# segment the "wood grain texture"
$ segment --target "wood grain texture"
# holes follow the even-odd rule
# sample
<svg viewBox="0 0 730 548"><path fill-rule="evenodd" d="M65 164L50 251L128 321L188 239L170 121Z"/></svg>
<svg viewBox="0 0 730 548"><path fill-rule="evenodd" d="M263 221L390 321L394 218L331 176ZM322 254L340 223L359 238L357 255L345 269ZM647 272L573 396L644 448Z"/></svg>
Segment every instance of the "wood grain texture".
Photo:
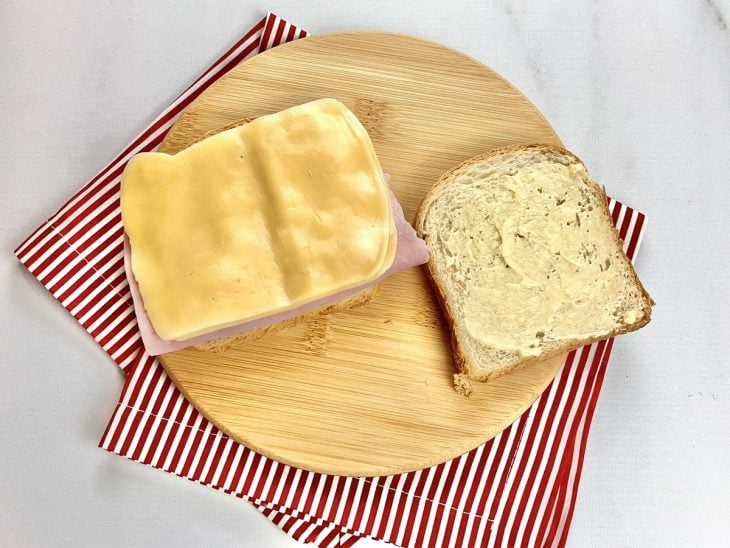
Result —
<svg viewBox="0 0 730 548"><path fill-rule="evenodd" d="M348 312L322 317L218 354L189 349L162 356L161 361L175 383L205 416L234 439L267 456L301 468L340 475L373 476L415 470L453 458L492 438L524 412L547 386L565 359L560 356L478 386L469 399L455 393L452 384L453 367L448 333L422 269L411 269L385 281L373 304ZM559 138L534 106L514 87L477 61L443 46L407 36L375 32L349 32L307 38L275 48L237 66L192 104L169 133L160 150L176 153L207 134L237 122L322 97L336 97L353 110L368 129L378 155L409 221L424 195L440 175L455 164L495 147L530 142L560 144Z"/></svg>

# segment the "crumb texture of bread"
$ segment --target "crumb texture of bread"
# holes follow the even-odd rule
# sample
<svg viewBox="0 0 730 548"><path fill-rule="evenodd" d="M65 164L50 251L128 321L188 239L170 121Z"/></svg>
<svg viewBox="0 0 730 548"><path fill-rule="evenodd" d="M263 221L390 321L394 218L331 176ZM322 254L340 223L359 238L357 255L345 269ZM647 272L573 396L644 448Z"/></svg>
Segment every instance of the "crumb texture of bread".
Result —
<svg viewBox="0 0 730 548"><path fill-rule="evenodd" d="M324 315L333 314L350 310L368 304L376 297L380 287L376 284L348 298L343 299L332 304L315 309L300 315L272 325L237 335L214 340L194 347L197 351L218 353L223 352L231 348L251 343L268 334L274 333L295 326Z"/></svg>
<svg viewBox="0 0 730 548"><path fill-rule="evenodd" d="M486 381L514 369L589 343L640 328L649 321L653 303L637 276L614 227L602 188L591 180L583 163L569 151L551 145L525 145L498 149L465 162L443 175L423 200L416 217L416 230L432 250L427 272L451 327L455 363L462 374L455 377L456 390L467 394L468 379Z"/></svg>

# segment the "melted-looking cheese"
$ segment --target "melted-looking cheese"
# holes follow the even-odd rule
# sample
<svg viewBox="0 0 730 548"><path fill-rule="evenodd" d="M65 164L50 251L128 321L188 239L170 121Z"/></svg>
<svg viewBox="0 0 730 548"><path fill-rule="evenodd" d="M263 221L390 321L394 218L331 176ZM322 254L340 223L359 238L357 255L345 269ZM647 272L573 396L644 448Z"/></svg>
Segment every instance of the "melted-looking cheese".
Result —
<svg viewBox="0 0 730 548"><path fill-rule="evenodd" d="M175 155L143 152L132 159L123 173L121 202L124 228L130 240L132 269L153 328L163 340L181 340L286 310L334 293L373 281L387 270L395 257L396 239L388 189L368 134L351 111L334 99L322 99L266 116L208 138Z"/></svg>

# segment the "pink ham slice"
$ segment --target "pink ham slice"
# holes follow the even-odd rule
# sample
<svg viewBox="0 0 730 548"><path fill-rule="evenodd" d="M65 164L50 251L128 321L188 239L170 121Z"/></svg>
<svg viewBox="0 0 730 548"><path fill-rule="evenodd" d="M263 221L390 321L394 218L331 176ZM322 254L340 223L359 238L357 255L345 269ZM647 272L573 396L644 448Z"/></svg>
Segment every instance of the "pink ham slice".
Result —
<svg viewBox="0 0 730 548"><path fill-rule="evenodd" d="M130 247L125 234L124 242L124 264L142 340L148 354L153 356L183 349L190 346L202 344L210 341L243 333L271 325L354 295L390 276L409 268L426 263L429 257L428 249L424 241L419 238L411 225L405 220L402 208L391 190L391 202L395 225L397 230L397 244L394 262L384 275L373 282L334 294L303 305L294 309L222 329L181 341L167 341L160 338L156 333L146 313L138 286L131 270Z"/></svg>

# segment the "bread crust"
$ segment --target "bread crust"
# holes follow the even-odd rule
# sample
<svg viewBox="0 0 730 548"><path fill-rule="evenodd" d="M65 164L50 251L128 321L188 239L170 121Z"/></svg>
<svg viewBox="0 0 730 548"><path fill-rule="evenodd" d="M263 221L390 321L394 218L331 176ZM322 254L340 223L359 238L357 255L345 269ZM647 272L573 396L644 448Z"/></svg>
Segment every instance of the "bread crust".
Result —
<svg viewBox="0 0 730 548"><path fill-rule="evenodd" d="M454 376L454 383L456 391L467 396L471 393L470 381L487 382L507 373L530 365L554 356L568 352L588 344L640 329L650 322L652 307L655 303L641 282L631 262L625 255L619 233L612 220L608 205L608 200L602 187L590 179L593 190L601 196L601 212L609 224L617 247L626 259L629 275L632 282L642 294L642 319L637 322L614 329L602 336L567 340L548 348L538 356L522 358L500 369L486 373L480 373L477 367L471 363L459 339L456 328L456 316L435 277L432 259L424 266L426 275L446 318L449 330L454 362L458 372ZM498 148L471 158L453 167L439 178L423 199L415 216L414 225L419 237L424 238L423 226L428 210L444 186L448 185L452 178L474 165L486 161L493 161L503 155L531 150L568 158L573 162L586 166L575 154L558 145L539 144L515 145Z"/></svg>

